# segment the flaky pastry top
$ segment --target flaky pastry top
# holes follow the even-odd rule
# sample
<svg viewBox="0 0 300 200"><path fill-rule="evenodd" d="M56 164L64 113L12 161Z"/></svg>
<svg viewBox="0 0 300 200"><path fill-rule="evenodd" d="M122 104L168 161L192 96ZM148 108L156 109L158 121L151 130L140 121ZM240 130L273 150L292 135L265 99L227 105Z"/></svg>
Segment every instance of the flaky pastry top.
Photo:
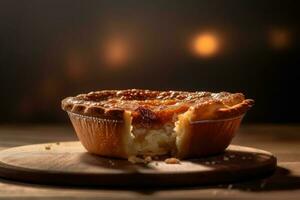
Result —
<svg viewBox="0 0 300 200"><path fill-rule="evenodd" d="M229 118L242 115L253 105L254 101L250 99L246 99L242 93L236 93L222 92L218 93L204 92L168 91L157 91L137 89L130 89L126 90L106 90L91 92L87 94L82 94L72 97L68 97L62 100L62 109L69 112L86 116L117 120L123 120L123 113L126 111L130 112L132 117L132 123L137 124L162 124L174 121L177 116L189 110L193 110L196 114L193 120L212 120Z"/></svg>

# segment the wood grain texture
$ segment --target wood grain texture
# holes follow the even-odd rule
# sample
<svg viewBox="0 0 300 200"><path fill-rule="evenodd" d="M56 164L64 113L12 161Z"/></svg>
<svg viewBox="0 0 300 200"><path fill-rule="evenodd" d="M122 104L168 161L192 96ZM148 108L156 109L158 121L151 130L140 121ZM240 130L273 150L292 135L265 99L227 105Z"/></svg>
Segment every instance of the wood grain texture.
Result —
<svg viewBox="0 0 300 200"><path fill-rule="evenodd" d="M232 145L223 154L200 159L183 160L180 164L167 164L163 161L153 161L147 164L133 164L125 160L106 158L93 155L86 152L79 142L62 142L60 143L54 143L30 145L7 149L0 152L0 176L5 178L28 182L65 185L86 185L122 186L163 186L209 184L218 184L228 182L232 182L262 177L272 174L276 167L276 159L271 153L257 149Z"/></svg>
<svg viewBox="0 0 300 200"><path fill-rule="evenodd" d="M272 124L243 124L239 130L233 142L235 144L263 149L273 153L278 158L278 164L275 172L272 176L265 178L226 184L206 186L174 187L120 187L116 188L99 186L91 187L83 187L61 186L34 184L7 180L0 178L0 199L20 199L82 199L86 200L105 199L137 199L141 200L146 199L248 199L291 199L298 200L300 196L300 155L299 151L300 147L300 126L296 124L293 125L289 124L284 125ZM0 125L0 149L5 149L16 146L61 141L66 141L77 140L71 126L43 125Z"/></svg>

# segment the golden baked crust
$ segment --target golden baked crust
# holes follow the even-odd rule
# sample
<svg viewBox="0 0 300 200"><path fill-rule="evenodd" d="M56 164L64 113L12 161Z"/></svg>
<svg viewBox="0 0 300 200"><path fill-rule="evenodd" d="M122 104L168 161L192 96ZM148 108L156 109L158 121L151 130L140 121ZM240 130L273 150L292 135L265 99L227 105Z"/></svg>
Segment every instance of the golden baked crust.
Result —
<svg viewBox="0 0 300 200"><path fill-rule="evenodd" d="M156 91L132 89L128 90L107 90L88 93L66 98L62 100L62 109L68 112L69 116L74 127L75 131L84 147L91 153L110 157L127 158L138 155L147 156L171 154L176 157L183 158L205 156L222 152L230 143L235 133L239 126L243 116L246 112L255 102L250 99L246 99L242 93L236 93L222 92L218 93L202 92L166 91Z"/></svg>
<svg viewBox="0 0 300 200"><path fill-rule="evenodd" d="M99 119L91 117L84 117L77 114L69 113L69 116L76 133L83 146L91 153L95 154L99 154L103 156L126 158L132 153L128 150L129 143L128 139L130 132L130 119L128 113L124 112L124 121L119 121L111 120L107 121L103 120L99 121Z"/></svg>
<svg viewBox="0 0 300 200"><path fill-rule="evenodd" d="M222 119L237 116L244 113L253 105L254 101L250 99L245 99L243 93L234 93L222 92L218 93L202 92L167 91L155 91L145 90L132 89L128 90L106 90L81 94L77 96L65 98L62 102L62 108L63 110L82 115L103 118L107 119L122 120L124 111L129 111L132 113L133 123L140 124L147 124L151 123L156 124L162 124L172 120L175 113L176 115L186 111L192 107L196 114L193 118L194 120L217 119Z"/></svg>

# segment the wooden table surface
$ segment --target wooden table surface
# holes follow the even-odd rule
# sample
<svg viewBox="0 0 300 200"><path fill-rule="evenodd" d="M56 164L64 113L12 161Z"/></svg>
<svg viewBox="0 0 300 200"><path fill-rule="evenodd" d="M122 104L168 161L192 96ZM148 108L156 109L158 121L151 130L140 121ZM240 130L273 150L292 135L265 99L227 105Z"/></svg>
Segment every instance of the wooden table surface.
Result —
<svg viewBox="0 0 300 200"><path fill-rule="evenodd" d="M237 136L234 140L234 144L249 146L263 149L272 152L278 159L278 168L276 172L273 176L264 179L226 185L208 186L181 187L173 188L88 188L51 186L22 183L0 179L0 199L126 199L130 198L145 199L205 199L209 198L216 199L265 199L269 198L276 199L300 199L300 125L278 125L263 124L259 125L242 125ZM17 126L7 125L2 125L0 128L0 149L23 145L39 143L76 140L76 138L70 126L37 126L21 125Z"/></svg>

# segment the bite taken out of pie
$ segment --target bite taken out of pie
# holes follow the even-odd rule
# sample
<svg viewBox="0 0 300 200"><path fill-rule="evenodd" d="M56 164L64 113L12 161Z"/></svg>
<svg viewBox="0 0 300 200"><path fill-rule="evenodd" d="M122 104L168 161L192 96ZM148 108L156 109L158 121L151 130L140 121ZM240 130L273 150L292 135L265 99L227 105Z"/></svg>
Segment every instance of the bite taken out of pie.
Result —
<svg viewBox="0 0 300 200"><path fill-rule="evenodd" d="M204 92L164 91L157 91L134 89L127 90L106 90L91 92L87 94L81 94L74 97L68 97L62 100L62 109L67 111L78 137L84 147L91 153L109 157L126 158L133 156L155 156L166 155L181 158L185 158L206 156L216 154L225 150L230 143L235 133L238 128L245 113L255 102L250 99L246 99L242 93L236 93L222 92L218 93Z"/></svg>

